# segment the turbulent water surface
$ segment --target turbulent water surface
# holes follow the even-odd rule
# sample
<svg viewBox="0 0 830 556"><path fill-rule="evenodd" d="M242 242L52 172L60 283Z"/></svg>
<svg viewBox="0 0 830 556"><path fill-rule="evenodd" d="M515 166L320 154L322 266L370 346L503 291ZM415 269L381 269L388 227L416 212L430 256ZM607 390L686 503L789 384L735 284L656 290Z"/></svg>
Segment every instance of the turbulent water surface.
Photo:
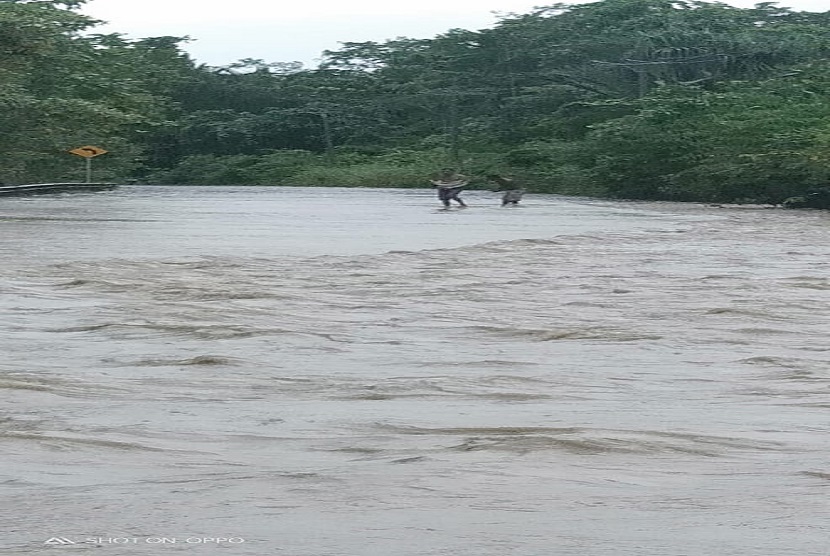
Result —
<svg viewBox="0 0 830 556"><path fill-rule="evenodd" d="M3 540L0 552L11 554L161 555L174 553L309 556L828 556L830 386L828 213L611 202L528 195L523 207L501 208L494 193L467 192L470 209L441 213L431 191L257 188L123 187L112 192L0 199L0 360Z"/></svg>

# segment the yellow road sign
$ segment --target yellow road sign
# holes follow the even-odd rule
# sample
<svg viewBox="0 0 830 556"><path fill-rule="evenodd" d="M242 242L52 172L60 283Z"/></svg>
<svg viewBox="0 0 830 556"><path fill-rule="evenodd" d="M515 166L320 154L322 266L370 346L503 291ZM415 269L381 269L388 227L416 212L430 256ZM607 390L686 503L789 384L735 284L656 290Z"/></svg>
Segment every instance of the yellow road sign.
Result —
<svg viewBox="0 0 830 556"><path fill-rule="evenodd" d="M102 148L94 146L83 146L70 150L69 152L86 158L90 158L98 156L107 153L108 151Z"/></svg>

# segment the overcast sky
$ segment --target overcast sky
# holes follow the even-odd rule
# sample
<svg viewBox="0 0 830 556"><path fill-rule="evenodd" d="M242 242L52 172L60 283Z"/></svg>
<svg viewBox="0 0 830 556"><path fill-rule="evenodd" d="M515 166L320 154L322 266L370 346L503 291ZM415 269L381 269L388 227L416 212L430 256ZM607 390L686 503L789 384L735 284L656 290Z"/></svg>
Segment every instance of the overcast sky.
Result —
<svg viewBox="0 0 830 556"><path fill-rule="evenodd" d="M324 49L337 50L342 42L382 41L398 37L429 38L453 28L475 30L491 27L499 18L494 14L527 13L536 5L552 5L555 0L549 2L528 0L416 0L408 2L389 0L243 0L214 1L207 0L89 0L82 11L87 15L108 22L95 32L119 32L132 39L155 36L189 36L193 41L183 47L199 62L216 66L232 63L243 58L263 59L267 62L301 61L308 67L315 67ZM779 4L798 10L828 11L828 0L791 0ZM751 7L757 0L729 0L729 4L742 7Z"/></svg>

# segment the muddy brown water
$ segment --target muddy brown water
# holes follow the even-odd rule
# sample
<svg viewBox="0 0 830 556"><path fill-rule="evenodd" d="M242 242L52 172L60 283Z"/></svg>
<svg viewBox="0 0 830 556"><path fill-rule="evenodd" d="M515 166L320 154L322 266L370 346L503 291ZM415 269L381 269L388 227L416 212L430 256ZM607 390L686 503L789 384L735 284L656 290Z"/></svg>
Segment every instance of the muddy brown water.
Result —
<svg viewBox="0 0 830 556"><path fill-rule="evenodd" d="M470 210L441 212L431 190L124 186L112 192L0 199L0 416L3 554L160 555L177 553L308 556L827 556L830 501L830 323L827 213L656 203L626 203L529 194L521 207L500 208L497 193L465 192Z"/></svg>

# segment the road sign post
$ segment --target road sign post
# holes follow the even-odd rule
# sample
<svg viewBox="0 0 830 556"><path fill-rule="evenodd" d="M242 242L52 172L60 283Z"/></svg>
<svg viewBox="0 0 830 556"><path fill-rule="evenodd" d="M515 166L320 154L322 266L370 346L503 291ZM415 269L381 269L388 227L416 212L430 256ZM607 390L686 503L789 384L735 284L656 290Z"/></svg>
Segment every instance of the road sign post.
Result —
<svg viewBox="0 0 830 556"><path fill-rule="evenodd" d="M92 158L96 157L103 154L106 154L108 151L102 148L94 146L84 146L73 149L68 152L85 158L86 170L86 183L92 183Z"/></svg>

